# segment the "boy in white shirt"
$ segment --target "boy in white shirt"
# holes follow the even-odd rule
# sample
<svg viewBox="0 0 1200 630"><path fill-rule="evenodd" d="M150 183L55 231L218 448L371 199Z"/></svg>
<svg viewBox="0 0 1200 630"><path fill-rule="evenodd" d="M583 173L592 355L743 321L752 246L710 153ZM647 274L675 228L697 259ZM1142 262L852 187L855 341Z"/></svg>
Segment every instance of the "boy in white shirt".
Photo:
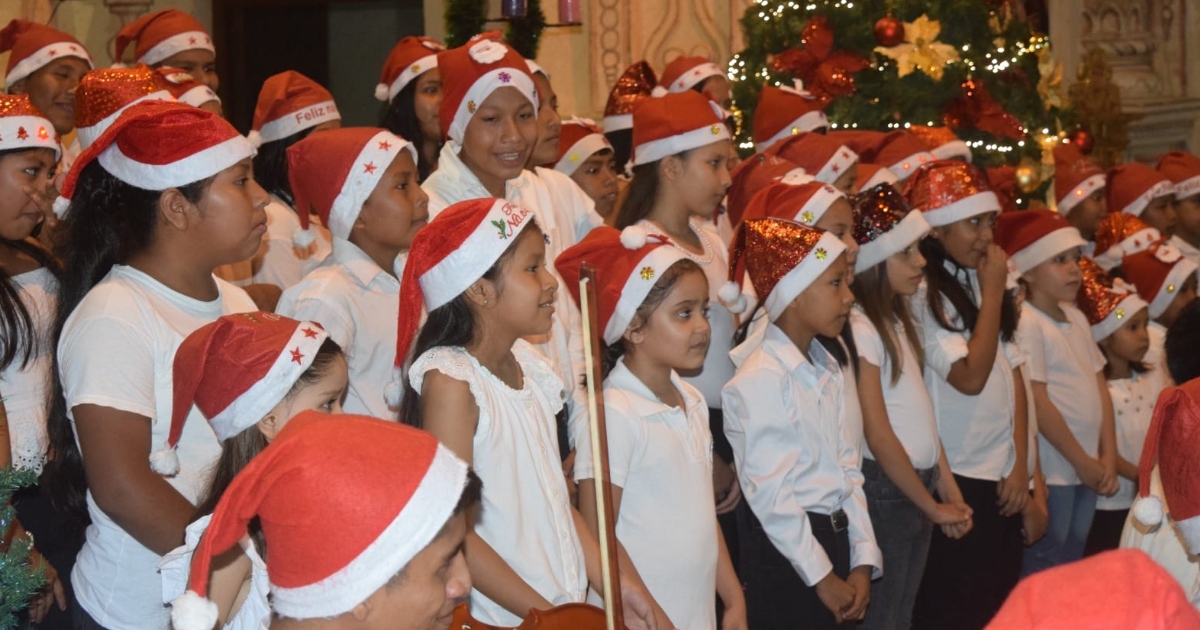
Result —
<svg viewBox="0 0 1200 630"><path fill-rule="evenodd" d="M1172 182L1175 199L1173 205L1176 220L1171 242L1184 256L1195 264L1200 265L1200 157L1181 150L1167 152L1158 162L1156 170Z"/></svg>

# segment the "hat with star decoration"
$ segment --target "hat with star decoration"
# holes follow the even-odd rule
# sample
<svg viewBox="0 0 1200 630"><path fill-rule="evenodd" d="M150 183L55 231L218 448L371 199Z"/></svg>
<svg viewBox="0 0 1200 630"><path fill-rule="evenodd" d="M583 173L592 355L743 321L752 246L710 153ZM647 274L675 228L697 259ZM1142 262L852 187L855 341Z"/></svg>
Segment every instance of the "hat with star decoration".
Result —
<svg viewBox="0 0 1200 630"><path fill-rule="evenodd" d="M1154 199L1161 197L1174 195L1175 188L1172 182L1153 168L1142 163L1132 162L1116 166L1107 172L1107 194L1108 208L1110 212L1118 212L1140 216Z"/></svg>
<svg viewBox="0 0 1200 630"><path fill-rule="evenodd" d="M476 111L493 92L504 87L516 88L532 105L535 117L539 106L539 97L525 58L507 45L484 34L473 39L463 46L438 53L437 61L443 84L442 99L439 109L439 123L444 134L452 141L461 144L468 124Z"/></svg>
<svg viewBox="0 0 1200 630"><path fill-rule="evenodd" d="M1082 276L1081 285L1076 298L1077 305L1087 318L1091 327L1094 340L1099 342L1111 335L1139 311L1148 307L1147 303L1139 296L1135 290L1120 279L1112 279L1106 271L1091 259L1085 257L1080 260Z"/></svg>
<svg viewBox="0 0 1200 630"><path fill-rule="evenodd" d="M153 66L181 52L192 50L206 50L215 54L215 48L207 31L194 17L185 12L174 9L167 9L145 15L126 25L119 31L115 39L115 59L120 62L128 45L133 42L135 62Z"/></svg>
<svg viewBox="0 0 1200 630"><path fill-rule="evenodd" d="M1099 223L1094 239L1095 243L1095 262L1104 270L1109 271L1119 266L1124 256L1143 251L1162 239L1162 235L1157 229L1150 226L1134 215L1123 213L1109 213L1103 217Z"/></svg>
<svg viewBox="0 0 1200 630"><path fill-rule="evenodd" d="M790 137L828 127L828 120L823 110L828 104L827 100L819 98L804 88L803 83L797 79L792 86L780 86L764 85L761 91L753 122L753 138L756 150L763 151L769 149Z"/></svg>
<svg viewBox="0 0 1200 630"><path fill-rule="evenodd" d="M810 174L819 182L833 184L849 170L855 167L859 159L858 155L836 139L819 133L803 133L788 138L774 145L767 151L790 161Z"/></svg>
<svg viewBox="0 0 1200 630"><path fill-rule="evenodd" d="M593 120L573 117L562 121L560 140L560 152L558 160L553 166L553 169L570 176L589 158L596 153L603 150L613 150L612 145Z"/></svg>
<svg viewBox="0 0 1200 630"><path fill-rule="evenodd" d="M845 244L833 234L819 228L809 227L793 221L771 218L743 220L735 233L730 256L730 283L740 283L744 276L748 276L771 321L776 320L797 297L834 263L846 248Z"/></svg>
<svg viewBox="0 0 1200 630"><path fill-rule="evenodd" d="M302 374L308 369L329 334L316 322L301 322L268 312L258 311L223 316L191 333L176 351L173 366L173 398L170 430L166 444L150 455L151 467L160 474L170 476L178 473L179 461L175 452L193 404L208 421L218 439L224 442L256 424L286 397Z"/></svg>
<svg viewBox="0 0 1200 630"><path fill-rule="evenodd" d="M802 170L796 169L760 191L751 199L742 215L742 221L769 217L787 220L813 226L837 200L847 198L842 192L829 185L815 180Z"/></svg>
<svg viewBox="0 0 1200 630"><path fill-rule="evenodd" d="M85 47L74 37L64 32L42 24L14 18L0 31L0 53L10 52L7 67L4 86L7 91L14 84L55 60L64 57L74 57L85 61L90 69L94 67L93 61Z"/></svg>
<svg viewBox="0 0 1200 630"><path fill-rule="evenodd" d="M706 57L685 55L678 57L667 63L660 78L660 86L671 93L681 93L689 90L698 84L712 76L725 76L725 72L715 63Z"/></svg>

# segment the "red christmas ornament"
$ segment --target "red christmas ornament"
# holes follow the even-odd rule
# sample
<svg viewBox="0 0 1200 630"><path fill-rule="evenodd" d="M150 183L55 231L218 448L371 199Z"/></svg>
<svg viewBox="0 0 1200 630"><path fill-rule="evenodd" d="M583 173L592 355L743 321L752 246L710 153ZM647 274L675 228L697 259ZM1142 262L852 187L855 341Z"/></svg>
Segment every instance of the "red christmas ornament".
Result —
<svg viewBox="0 0 1200 630"><path fill-rule="evenodd" d="M1068 140L1077 146L1081 152L1086 155L1090 154L1094 150L1095 140L1091 133L1081 128L1073 131L1068 135Z"/></svg>
<svg viewBox="0 0 1200 630"><path fill-rule="evenodd" d="M877 41L882 47L891 47L903 43L905 36L905 31L903 23L894 17L889 15L882 18L877 21L874 26L874 34Z"/></svg>

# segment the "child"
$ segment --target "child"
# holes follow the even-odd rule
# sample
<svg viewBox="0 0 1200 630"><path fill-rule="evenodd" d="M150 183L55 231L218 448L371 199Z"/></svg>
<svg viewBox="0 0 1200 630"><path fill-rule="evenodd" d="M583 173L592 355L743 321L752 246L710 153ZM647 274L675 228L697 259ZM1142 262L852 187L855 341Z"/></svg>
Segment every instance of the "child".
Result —
<svg viewBox="0 0 1200 630"><path fill-rule="evenodd" d="M780 180L797 168L793 163L776 155L759 152L742 161L736 168L730 169L730 186L727 191L726 202L726 211L731 227L741 223L745 211L750 201L759 191ZM732 229L727 236L722 234L722 241L732 242Z"/></svg>
<svg viewBox="0 0 1200 630"><path fill-rule="evenodd" d="M715 63L705 57L681 55L666 64L661 75L659 87L663 88L669 93L681 93L691 90L699 93L723 109L730 105L730 83L723 70Z"/></svg>
<svg viewBox="0 0 1200 630"><path fill-rule="evenodd" d="M912 125L907 130L925 144L935 159L941 160L958 159L969 163L973 162L973 156L968 145L955 135L953 131L943 126Z"/></svg>
<svg viewBox="0 0 1200 630"><path fill-rule="evenodd" d="M1173 209L1176 217L1175 230L1170 241L1187 259L1200 266L1200 158L1191 153L1177 150L1166 153L1158 162L1156 170L1170 180L1173 184L1174 200Z"/></svg>
<svg viewBox="0 0 1200 630"><path fill-rule="evenodd" d="M623 174L627 165L630 161L632 147L633 105L642 99L650 96L658 82L656 74L647 61L642 60L634 63L625 70L611 89L605 108L603 122L604 134L614 148L614 157L618 172Z"/></svg>
<svg viewBox="0 0 1200 630"><path fill-rule="evenodd" d="M515 627L529 610L585 600L589 583L598 588L600 580L595 538L589 535L581 516L571 507L557 452L554 417L561 405L562 381L522 336L544 334L551 326L557 282L544 265L545 243L530 211L496 198L455 203L417 236L404 276L397 363L409 363L401 420L426 429L471 465L485 483L481 519L467 536L467 559L478 581L471 595L471 615L484 623ZM622 584L635 598L627 601L627 619L629 605L648 601L633 583ZM423 305L429 317L416 334Z"/></svg>
<svg viewBox="0 0 1200 630"><path fill-rule="evenodd" d="M860 160L856 163L855 192L870 190L881 184L891 184L899 190L899 179L887 168L877 164L866 163Z"/></svg>
<svg viewBox="0 0 1200 630"><path fill-rule="evenodd" d="M1087 259L1082 259L1082 283L1076 300L1091 325L1092 335L1106 358L1105 374L1109 395L1113 404L1117 454L1116 461L1119 489L1113 496L1098 498L1091 528L1083 551L1086 556L1117 548L1124 525L1136 493L1137 465L1149 425L1153 402L1165 384L1165 375L1159 369L1152 369L1142 362L1149 347L1147 305L1137 294L1121 284L1116 286L1102 269Z"/></svg>
<svg viewBox="0 0 1200 630"><path fill-rule="evenodd" d="M797 79L792 86L776 86L764 84L760 93L753 123L753 139L756 151L763 152L792 136L807 132L819 132L827 129L829 122L823 110L828 101L820 99L804 88L803 83Z"/></svg>
<svg viewBox="0 0 1200 630"><path fill-rule="evenodd" d="M1123 213L1109 213L1101 219L1094 237L1094 254L1093 260L1101 269L1110 272L1119 267L1124 256L1144 250L1163 239L1161 233L1156 229L1147 225L1135 216Z"/></svg>
<svg viewBox="0 0 1200 630"><path fill-rule="evenodd" d="M1090 242L1095 240L1100 221L1108 214L1107 194L1105 173L1078 149L1076 145L1068 143L1057 146L1052 150L1055 164L1054 185L1057 212L1063 216L1077 229L1084 240ZM1103 252L1098 248L1089 247L1084 250L1086 255Z"/></svg>
<svg viewBox="0 0 1200 630"><path fill-rule="evenodd" d="M596 211L610 226L615 220L615 210L618 192L616 163L613 157L613 146L590 119L573 118L562 122L559 153L553 169L570 177L594 202Z"/></svg>
<svg viewBox="0 0 1200 630"><path fill-rule="evenodd" d="M725 425L749 508L738 511L742 578L745 582L750 628L790 628L802 623L811 628L833 628L841 622L861 620L869 600L870 579L880 576L881 560L862 491L856 447L850 443L842 421L843 378L841 368L814 336L836 337L845 322L854 299L845 280L849 273L844 244L831 233L774 218L743 221L735 240L729 277L740 278L744 269L770 316L764 339L723 389L722 401L727 417Z"/></svg>
<svg viewBox="0 0 1200 630"><path fill-rule="evenodd" d="M339 347L316 322L300 322L262 311L226 316L193 332L180 346L174 358L172 430L165 445L154 445L153 461L169 467L189 410L195 404L210 424L223 449L197 513L201 517L186 528L186 544L173 550L160 561L163 604L169 604L186 590L189 565L198 542L210 523L213 509L235 476L253 460L296 414L309 409L339 415L347 378L346 362ZM218 561L210 591L220 610L221 627L256 630L270 621L266 567L262 560L261 530L255 527L251 544Z"/></svg>
<svg viewBox="0 0 1200 630"><path fill-rule="evenodd" d="M1118 212L1134 215L1167 237L1173 234L1176 221L1172 203L1174 195L1174 188L1171 182L1152 168L1141 163L1131 162L1110 169L1107 175L1107 207L1110 212Z"/></svg>
<svg viewBox="0 0 1200 630"><path fill-rule="evenodd" d="M960 538L971 529L971 510L963 501L940 446L933 407L923 381L921 345L908 302L923 279L924 260L916 244L930 229L920 211L911 211L901 195L886 183L856 196L855 239L860 246L852 288L857 302L849 317L859 358L858 392L866 441L862 466L864 489L872 522L881 524L876 533L887 575L872 587L872 601L862 626L869 628L908 628L935 524L951 538Z"/></svg>
<svg viewBox="0 0 1200 630"><path fill-rule="evenodd" d="M247 258L257 250L267 226L264 208L270 197L252 180L252 145L220 117L183 104L152 101L132 106L80 156L64 183L63 196L72 200L63 235L64 272L56 318L58 335L57 374L50 423L56 496L77 515L83 511L86 472L86 514L92 521L71 578L78 600L75 623L118 630L167 625L156 566L161 556L180 543L220 447L210 428L197 416L183 428L178 473L165 479L151 468L147 455L167 438L172 410L171 360L187 334L225 314L255 310L247 294L211 275L216 266ZM163 144L164 129L182 141Z"/></svg>
<svg viewBox="0 0 1200 630"><path fill-rule="evenodd" d="M80 147L86 150L130 105L148 100L173 100L171 94L161 86L158 75L146 65L139 65L132 68L110 68L94 70L84 75L75 91L75 126Z"/></svg>
<svg viewBox="0 0 1200 630"><path fill-rule="evenodd" d="M4 85L6 92L13 95L27 94L32 104L53 124L54 130L61 136L68 134L75 128L74 115L75 90L84 74L94 67L91 57L83 45L73 36L45 25L13 18L0 32L0 53L10 51Z"/></svg>
<svg viewBox="0 0 1200 630"><path fill-rule="evenodd" d="M926 281L912 299L915 324L920 328L925 362L924 375L947 462L965 502L972 510L973 532L958 541L935 529L914 612L913 628L982 628L1019 579L1022 550L1022 512L1029 500L1025 393L1018 369L1024 359L1015 343L1016 314L1011 295L1006 291L1007 267L1003 250L993 242L993 227L1000 203L987 186L985 175L976 167L957 161L938 161L921 168L903 190L911 206L922 211L933 231L918 246L926 262Z"/></svg>
<svg viewBox="0 0 1200 630"><path fill-rule="evenodd" d="M914 174L918 168L937 159L916 136L906 131L901 130L888 133L873 143L866 151L857 150L852 146L848 147L858 153L861 160L886 166L902 183Z"/></svg>
<svg viewBox="0 0 1200 630"><path fill-rule="evenodd" d="M818 133L805 133L790 137L772 146L772 152L803 169L818 181L832 186L844 194L852 194L856 189L856 184L858 155L837 140Z"/></svg>
<svg viewBox="0 0 1200 630"><path fill-rule="evenodd" d="M310 135L288 149L289 175L301 226L310 229L309 211L314 209L333 235L332 252L324 262L280 297L278 313L294 318L321 322L333 340L346 350L349 372L349 385L344 405L348 412L394 420L399 400L384 391L392 376L393 356L382 350L395 341L396 329L387 318L399 312L400 279L404 263L403 253L411 246L414 235L427 223L429 199L417 183L416 152L412 143L380 128L343 128Z"/></svg>
<svg viewBox="0 0 1200 630"><path fill-rule="evenodd" d="M136 63L142 63L154 68L167 67L180 69L211 89L214 93L218 91L219 83L215 62L215 50L210 36L196 19L187 13L174 9L167 9L144 15L136 20L125 25L117 34L115 40L115 60L119 62L124 59L126 47L134 43L133 57Z"/></svg>
<svg viewBox="0 0 1200 630"><path fill-rule="evenodd" d="M211 629L219 620L218 606L208 599L217 586L208 577L224 555L248 535L252 522L261 523L271 590L271 628L341 630L388 627L406 630L447 630L454 609L472 588L462 550L469 512L479 506L480 482L464 463L426 433L393 423L359 416L330 416L308 410L292 420L276 439L234 479L216 507L206 533L192 556L187 593L176 599L170 612L175 629Z"/></svg>
<svg viewBox="0 0 1200 630"><path fill-rule="evenodd" d="M1145 359L1147 363L1165 372L1165 341L1166 333L1186 306L1197 298L1197 266L1185 257L1166 240L1151 245L1145 250L1127 255L1122 260L1121 269L1126 280L1135 287L1139 295L1148 303L1150 348Z"/></svg>
<svg viewBox="0 0 1200 630"><path fill-rule="evenodd" d="M417 148L419 181L423 183L437 167L439 153L444 142L443 133L439 125L438 114L442 98L442 79L437 63L437 54L446 49L443 44L428 37L411 36L402 39L393 47L384 64L379 84L375 87L375 98L388 105L379 126L387 129L398 136L412 139Z"/></svg>
<svg viewBox="0 0 1200 630"><path fill-rule="evenodd" d="M1086 317L1073 303L1081 285L1080 252L1086 242L1064 217L1048 209L1001 214L994 239L1004 248L1027 291L1019 322L1018 335L1030 377L1038 424L1040 464L1048 487L1049 528L1045 537L1026 551L1023 563L1024 576L1080 559L1095 509L1096 495L1112 496L1118 488L1116 469L1116 441L1112 405L1104 377L1105 360L1094 340Z"/></svg>
<svg viewBox="0 0 1200 630"><path fill-rule="evenodd" d="M698 265L659 238L633 226L621 232L601 227L558 257L555 263L574 297L579 298L579 266L585 262L597 269L598 326L607 347L604 401L616 531L621 547L671 622L673 628L745 628L745 600L708 497L712 496L712 446L707 405L698 390L680 379L675 369L695 369L703 365L710 331L706 315L709 294L705 275ZM580 509L593 533L600 536L595 501L596 491L591 439L580 438L575 463L575 478L580 481ZM719 627L712 604L714 591L720 595L725 611ZM660 527L665 518L677 524L669 529Z"/></svg>

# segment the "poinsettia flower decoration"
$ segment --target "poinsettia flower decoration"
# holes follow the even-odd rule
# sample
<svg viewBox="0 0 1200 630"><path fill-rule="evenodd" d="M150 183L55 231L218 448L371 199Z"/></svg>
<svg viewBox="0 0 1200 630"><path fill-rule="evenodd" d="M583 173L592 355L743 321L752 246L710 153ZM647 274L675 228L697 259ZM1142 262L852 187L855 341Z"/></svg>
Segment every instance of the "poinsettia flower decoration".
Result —
<svg viewBox="0 0 1200 630"><path fill-rule="evenodd" d="M870 62L860 56L844 51L833 51L834 33L824 16L814 16L806 24L802 32L801 47L787 49L769 61L774 72L789 74L800 81L814 97L827 101L836 97L852 95L856 89L853 74L870 66Z"/></svg>
<svg viewBox="0 0 1200 630"><path fill-rule="evenodd" d="M944 74L945 64L959 60L958 52L953 46L937 41L940 31L940 22L930 19L925 13L912 22L904 23L904 32L905 42L891 47L876 46L875 51L890 58L896 62L899 77L904 77L918 70L926 74L935 81L940 81Z"/></svg>

